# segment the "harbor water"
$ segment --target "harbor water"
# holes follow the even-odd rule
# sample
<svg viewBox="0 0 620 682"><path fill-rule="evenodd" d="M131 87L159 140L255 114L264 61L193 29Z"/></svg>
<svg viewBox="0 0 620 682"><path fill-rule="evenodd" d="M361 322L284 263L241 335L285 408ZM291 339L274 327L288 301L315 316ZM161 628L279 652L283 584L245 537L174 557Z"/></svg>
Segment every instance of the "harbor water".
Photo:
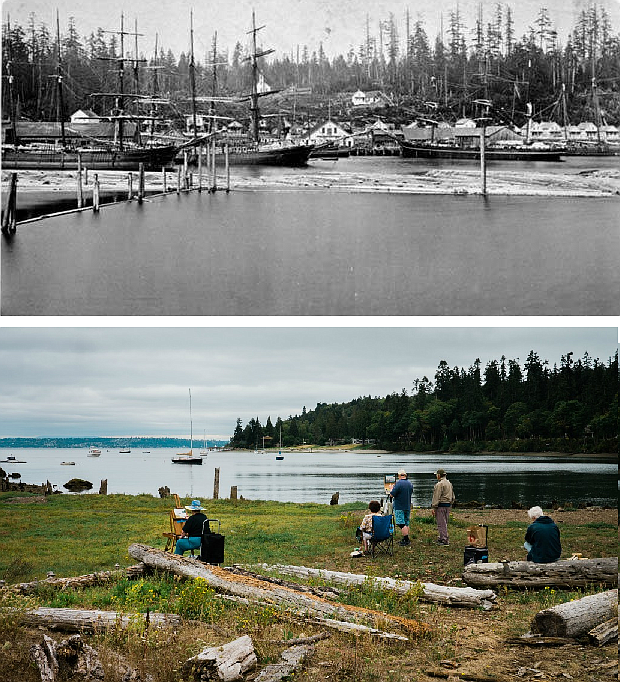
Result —
<svg viewBox="0 0 620 682"><path fill-rule="evenodd" d="M26 463L12 464L0 463L7 473L19 472L25 483L42 483L48 480L60 490L72 478L83 478L94 484L91 492L97 493L102 479L108 480L108 493L149 494L157 496L159 487L166 486L183 497L212 498L215 468L220 468L220 497L229 497L231 486L237 486L239 496L252 500L329 503L333 492L339 492L341 503L361 501L367 503L384 495L384 474L395 474L401 467L406 469L414 486L413 505L423 507L429 506L437 468L445 467L460 502L476 500L486 504L510 507L513 501L526 505L549 505L553 501L616 506L618 494L618 462L573 457L382 453L344 451L282 452L284 459L276 460L276 452L257 453L245 451L210 452L201 465L173 464L171 459L177 451L166 447L148 451L134 450L127 454L104 449L100 457L89 457L87 449L36 448L32 449L0 449L0 461L12 454ZM61 465L72 460L75 465Z"/></svg>

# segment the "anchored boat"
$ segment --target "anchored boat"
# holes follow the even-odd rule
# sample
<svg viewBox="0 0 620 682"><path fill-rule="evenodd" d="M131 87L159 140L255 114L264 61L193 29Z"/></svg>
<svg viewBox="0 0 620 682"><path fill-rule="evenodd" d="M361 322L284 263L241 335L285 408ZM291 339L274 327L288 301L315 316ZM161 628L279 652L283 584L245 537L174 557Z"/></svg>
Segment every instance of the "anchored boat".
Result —
<svg viewBox="0 0 620 682"><path fill-rule="evenodd" d="M179 464L193 464L202 465L203 459L199 456L195 456L193 453L193 428L192 423L191 400L191 389L188 388L189 392L190 427L190 450L185 453L179 453L175 456L171 458L171 462Z"/></svg>

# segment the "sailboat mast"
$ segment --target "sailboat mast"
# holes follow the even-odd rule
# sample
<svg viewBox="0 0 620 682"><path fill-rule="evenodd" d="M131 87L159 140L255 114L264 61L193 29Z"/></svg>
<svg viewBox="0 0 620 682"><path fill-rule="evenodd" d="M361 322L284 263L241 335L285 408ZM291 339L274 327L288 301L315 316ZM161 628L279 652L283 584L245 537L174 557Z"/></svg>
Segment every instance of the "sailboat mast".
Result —
<svg viewBox="0 0 620 682"><path fill-rule="evenodd" d="M256 142L259 142L259 119L258 96L258 74L257 51L256 35L257 31L255 21L255 13L253 9L252 14L252 60L251 64L252 68L251 112L252 118L252 127L253 137Z"/></svg>
<svg viewBox="0 0 620 682"><path fill-rule="evenodd" d="M190 454L192 454L193 450L193 426L192 417L191 396L191 389L187 389L189 390L189 396L190 418Z"/></svg>
<svg viewBox="0 0 620 682"><path fill-rule="evenodd" d="M190 57L189 70L192 105L193 138L197 139L197 128L196 105L195 69L194 52L193 23L193 11L190 11Z"/></svg>
<svg viewBox="0 0 620 682"><path fill-rule="evenodd" d="M7 37L6 37L8 56L8 60L6 65L7 77L9 88L9 100L10 114L13 131L13 142L16 148L18 144L17 125L17 106L14 83L14 76L12 72L12 46L10 22L10 16L7 23Z"/></svg>
<svg viewBox="0 0 620 682"><path fill-rule="evenodd" d="M212 99L209 110L210 115L209 124L209 132L213 132L216 128L215 121L215 98L217 94L217 31L215 31L213 41L213 53L212 58L213 62L212 67L213 68L212 75Z"/></svg>
<svg viewBox="0 0 620 682"><path fill-rule="evenodd" d="M64 107L62 85L62 60L60 36L58 9L56 13L58 54L57 57L57 74L56 78L57 84L57 93L58 97L57 104L57 115L61 128L61 138L63 149L65 146L65 142L64 111Z"/></svg>

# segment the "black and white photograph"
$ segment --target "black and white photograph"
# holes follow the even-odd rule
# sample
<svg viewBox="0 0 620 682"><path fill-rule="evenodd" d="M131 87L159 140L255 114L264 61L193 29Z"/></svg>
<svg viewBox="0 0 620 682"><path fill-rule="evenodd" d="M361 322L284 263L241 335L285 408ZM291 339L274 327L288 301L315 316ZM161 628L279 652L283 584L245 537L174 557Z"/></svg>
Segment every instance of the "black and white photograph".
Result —
<svg viewBox="0 0 620 682"><path fill-rule="evenodd" d="M2 314L9 316L215 316L618 315L620 245L620 6L616 0L556 0L513 3L439 0L430 6L412 3L303 0L281 3L274 0L155 3L143 0L76 3L10 0L2 4Z"/></svg>

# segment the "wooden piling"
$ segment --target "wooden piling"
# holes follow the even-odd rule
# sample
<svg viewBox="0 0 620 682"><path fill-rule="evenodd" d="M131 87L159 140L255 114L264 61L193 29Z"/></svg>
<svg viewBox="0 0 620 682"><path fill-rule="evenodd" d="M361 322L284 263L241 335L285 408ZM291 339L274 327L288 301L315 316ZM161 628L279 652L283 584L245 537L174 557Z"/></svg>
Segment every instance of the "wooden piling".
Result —
<svg viewBox="0 0 620 682"><path fill-rule="evenodd" d="M216 168L216 141L215 136L212 139L212 180L211 189L214 193L217 189Z"/></svg>
<svg viewBox="0 0 620 682"><path fill-rule="evenodd" d="M144 163L140 162L139 165L139 176L138 199L138 204L142 204L144 198L145 190L145 178Z"/></svg>
<svg viewBox="0 0 620 682"><path fill-rule="evenodd" d="M481 176L481 190L482 196L486 196L486 169L485 146L485 126L483 122L480 138L480 158L481 166L480 164Z"/></svg>
<svg viewBox="0 0 620 682"><path fill-rule="evenodd" d="M237 486L231 486L230 497L231 500L237 500Z"/></svg>
<svg viewBox="0 0 620 682"><path fill-rule="evenodd" d="M80 209L83 207L83 197L82 176L82 172L81 153L78 149L77 154L77 161L78 165L77 174L77 208Z"/></svg>
<svg viewBox="0 0 620 682"><path fill-rule="evenodd" d="M202 145L199 145L198 150L198 191L201 192L202 190L202 153L203 155Z"/></svg>
<svg viewBox="0 0 620 682"><path fill-rule="evenodd" d="M176 193L180 195L181 187L181 177L182 171L181 167L177 167L177 184Z"/></svg>
<svg viewBox="0 0 620 682"><path fill-rule="evenodd" d="M100 495L107 495L107 488L108 480L106 479L101 479L100 487L99 492Z"/></svg>
<svg viewBox="0 0 620 682"><path fill-rule="evenodd" d="M229 152L229 144L230 143L226 142L225 147L225 161L226 183L226 192L228 193L230 190L230 175Z"/></svg>
<svg viewBox="0 0 620 682"><path fill-rule="evenodd" d="M127 176L128 182L128 191L127 200L129 201L133 199L133 175L130 171Z"/></svg>
<svg viewBox="0 0 620 682"><path fill-rule="evenodd" d="M94 174L93 195L93 212L99 212L100 198L100 187L97 173Z"/></svg>
<svg viewBox="0 0 620 682"><path fill-rule="evenodd" d="M219 498L219 487L220 473L220 469L221 468L217 467L215 469L214 482L213 499L215 500Z"/></svg>
<svg viewBox="0 0 620 682"><path fill-rule="evenodd" d="M16 231L17 186L17 173L13 172L10 176L10 182L7 201L1 230L4 235L14 234Z"/></svg>
<svg viewBox="0 0 620 682"><path fill-rule="evenodd" d="M162 168L162 177L163 189L163 193L167 193L167 181L166 170L165 166L163 167Z"/></svg>
<svg viewBox="0 0 620 682"><path fill-rule="evenodd" d="M184 177L186 177L188 172L188 153L186 149L183 153L183 173Z"/></svg>
<svg viewBox="0 0 620 682"><path fill-rule="evenodd" d="M89 183L88 173L88 169L89 168L85 167L84 172L84 181L87 186Z"/></svg>

